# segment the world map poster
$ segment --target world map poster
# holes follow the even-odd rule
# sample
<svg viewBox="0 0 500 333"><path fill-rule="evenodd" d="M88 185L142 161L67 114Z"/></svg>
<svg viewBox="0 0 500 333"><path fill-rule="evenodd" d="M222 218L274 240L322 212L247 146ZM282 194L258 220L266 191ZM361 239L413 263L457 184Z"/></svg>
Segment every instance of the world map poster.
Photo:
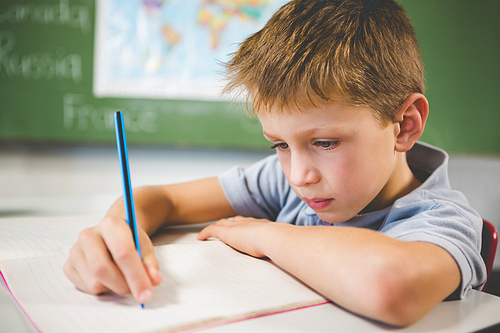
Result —
<svg viewBox="0 0 500 333"><path fill-rule="evenodd" d="M94 56L94 71L93 92L96 97L118 97L168 99L214 100L231 100L231 96L221 96L223 63L228 61L243 40L263 27L272 15L287 1L279 0L98 0L96 7L96 26Z"/></svg>

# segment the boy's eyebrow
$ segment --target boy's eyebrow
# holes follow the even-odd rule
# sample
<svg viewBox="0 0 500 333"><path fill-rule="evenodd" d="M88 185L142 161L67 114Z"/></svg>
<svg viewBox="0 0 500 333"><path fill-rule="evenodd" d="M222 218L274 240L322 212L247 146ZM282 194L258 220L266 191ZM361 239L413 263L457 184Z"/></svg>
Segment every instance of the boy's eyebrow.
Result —
<svg viewBox="0 0 500 333"><path fill-rule="evenodd" d="M320 128L316 127L311 129L300 131L298 133L299 135L304 136L308 136L313 135L319 132L325 131L332 132L327 135L328 136L337 136L340 134L345 134L345 130L346 130L344 126L340 126L331 125L331 126L320 127ZM263 136L267 139L278 139L277 137L263 130L262 132Z"/></svg>
<svg viewBox="0 0 500 333"><path fill-rule="evenodd" d="M268 138L271 139L275 138L274 136L267 133L263 130L263 131L262 133L265 138L268 139Z"/></svg>

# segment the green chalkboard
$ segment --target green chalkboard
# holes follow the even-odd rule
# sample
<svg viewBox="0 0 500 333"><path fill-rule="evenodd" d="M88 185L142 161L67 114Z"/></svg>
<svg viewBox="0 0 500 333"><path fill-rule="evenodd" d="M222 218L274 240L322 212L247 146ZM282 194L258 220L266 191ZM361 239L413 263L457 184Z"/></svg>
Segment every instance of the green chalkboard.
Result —
<svg viewBox="0 0 500 333"><path fill-rule="evenodd" d="M500 0L400 0L413 22L419 41L426 69L426 95L430 103L430 113L423 140L441 147L453 153L500 154L500 20L498 16L500 9Z"/></svg>
<svg viewBox="0 0 500 333"><path fill-rule="evenodd" d="M43 0L31 1L3 0L0 5L0 139L40 140L59 142L93 143L114 141L114 127L112 113L117 110L123 111L130 143L183 145L194 146L251 147L263 147L268 146L262 136L259 122L246 117L244 105L220 101L173 100L125 98L96 98L93 92L95 17L96 3L92 0Z"/></svg>
<svg viewBox="0 0 500 333"><path fill-rule="evenodd" d="M243 105L230 106L229 102L200 100L129 98L98 98L93 94L96 4L94 0L2 0L0 4L0 139L9 140L90 143L114 141L112 114L115 110L122 110L125 115L130 144L149 144L259 148L267 147L258 122L247 118ZM477 153L500 154L500 19L500 0L400 0L401 4L406 8L417 32L426 66L427 90L431 111L423 140L441 147L453 153Z"/></svg>

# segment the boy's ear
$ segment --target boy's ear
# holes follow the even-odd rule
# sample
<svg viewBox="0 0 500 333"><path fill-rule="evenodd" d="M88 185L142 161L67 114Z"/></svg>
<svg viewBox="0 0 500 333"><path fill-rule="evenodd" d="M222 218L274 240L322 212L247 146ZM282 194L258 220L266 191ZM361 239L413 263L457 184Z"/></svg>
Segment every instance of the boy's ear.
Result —
<svg viewBox="0 0 500 333"><path fill-rule="evenodd" d="M428 102L424 95L419 93L413 93L404 101L394 119L396 140L395 143L395 150L399 152L405 152L410 150L423 133L429 110Z"/></svg>

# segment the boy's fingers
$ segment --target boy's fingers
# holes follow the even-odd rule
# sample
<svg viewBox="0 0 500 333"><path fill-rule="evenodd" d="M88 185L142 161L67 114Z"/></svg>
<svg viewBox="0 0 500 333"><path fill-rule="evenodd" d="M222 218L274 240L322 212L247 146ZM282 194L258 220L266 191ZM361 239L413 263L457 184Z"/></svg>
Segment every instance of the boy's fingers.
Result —
<svg viewBox="0 0 500 333"><path fill-rule="evenodd" d="M206 240L211 237L217 238L220 239L220 232L222 229L221 227L233 225L233 221L228 219L222 219L217 222L218 223L212 224L210 225L201 230L197 236L198 241L199 240Z"/></svg>
<svg viewBox="0 0 500 333"><path fill-rule="evenodd" d="M162 278L156 265L150 263L144 262L144 266L149 276L151 282L153 286L157 286L161 283L162 279Z"/></svg>
<svg viewBox="0 0 500 333"><path fill-rule="evenodd" d="M80 269L82 273L82 277L87 283L88 287L92 290L97 289L95 285L98 283L103 285L108 289L118 294L127 294L131 292L122 274L111 258L107 247L100 235L92 229L87 236L86 231L82 232L80 236L81 242L79 242L80 248L84 256L85 266ZM97 292L90 292L94 294Z"/></svg>
<svg viewBox="0 0 500 333"><path fill-rule="evenodd" d="M218 238L214 230L217 227L214 225L210 225L201 230L197 236L197 239L200 240L206 240L211 237L213 237Z"/></svg>
<svg viewBox="0 0 500 333"><path fill-rule="evenodd" d="M79 289L83 291L87 292L85 284L81 278L80 275L73 266L71 262L69 261L70 260L66 261L63 267L63 269L64 273L69 280Z"/></svg>
<svg viewBox="0 0 500 333"><path fill-rule="evenodd" d="M131 231L127 224L123 220L113 219L109 219L108 222L100 225L102 237L108 248L112 258L121 272L131 292L138 302L143 303L149 301L152 296L152 285L145 268L139 257L137 250L134 243Z"/></svg>
<svg viewBox="0 0 500 333"><path fill-rule="evenodd" d="M159 272L159 266L157 261L155 257L154 248L152 243L150 239L145 232L140 232L141 241L142 261L148 275L153 286L156 286L160 284L162 280L161 276Z"/></svg>
<svg viewBox="0 0 500 333"><path fill-rule="evenodd" d="M88 278L90 275L86 266L86 263L81 252L75 246L70 253L70 258L66 262L63 267L63 271L70 281L79 289L85 292L96 295L105 292L109 290L101 284L97 283L94 283Z"/></svg>

